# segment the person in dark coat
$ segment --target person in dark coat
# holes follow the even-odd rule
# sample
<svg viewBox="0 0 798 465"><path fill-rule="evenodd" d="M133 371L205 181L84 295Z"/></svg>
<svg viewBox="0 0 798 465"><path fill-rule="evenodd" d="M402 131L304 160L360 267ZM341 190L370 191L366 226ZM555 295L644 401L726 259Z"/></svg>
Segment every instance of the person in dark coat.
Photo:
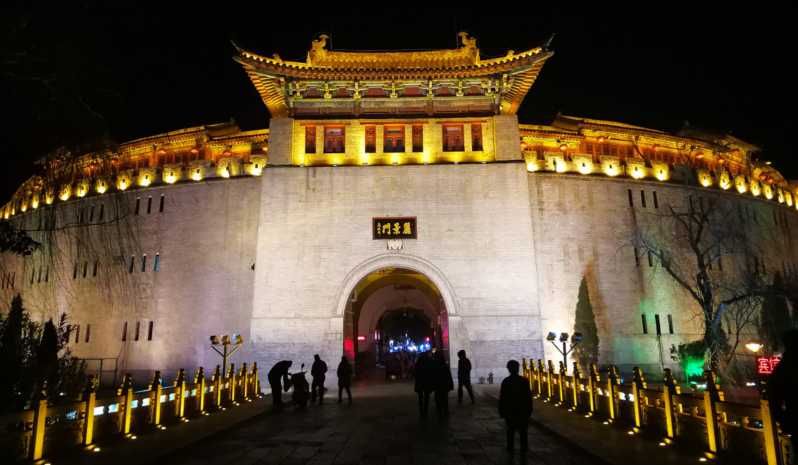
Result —
<svg viewBox="0 0 798 465"><path fill-rule="evenodd" d="M276 363L269 371L267 377L271 388L274 408L280 409L283 405L281 397L283 385L286 392L290 388L290 384L288 372L292 364L292 361L284 360Z"/></svg>
<svg viewBox="0 0 798 465"><path fill-rule="evenodd" d="M326 377L326 373L328 369L326 362L323 361L317 353L314 357L314 361L311 368L311 375L312 379L311 390L311 403L315 403L318 390L319 405L323 404L324 389L324 384Z"/></svg>
<svg viewBox="0 0 798 465"><path fill-rule="evenodd" d="M338 366L337 370L338 384L339 389L338 394L338 403L342 403L342 398L343 390L346 390L348 398L348 404L352 404L351 386L352 372L352 367L345 356L342 356L341 361Z"/></svg>
<svg viewBox="0 0 798 465"><path fill-rule="evenodd" d="M471 372L472 366L470 361L466 356L466 352L463 350L459 350L457 356L458 354L458 404L462 404L463 396L463 387L467 390L472 404L475 403L473 391L471 383Z"/></svg>
<svg viewBox="0 0 798 465"><path fill-rule="evenodd" d="M449 415L448 402L449 392L454 390L453 381L451 371L445 360L443 352L439 351L435 353L433 368L433 382L435 397L436 410L439 417L444 418Z"/></svg>
<svg viewBox="0 0 798 465"><path fill-rule="evenodd" d="M499 400L499 415L506 421L507 443L507 451L513 452L515 432L520 434L520 449L523 455L528 449L528 439L527 434L528 422L533 410L532 395L527 378L519 376L519 363L513 359L506 364L510 375L502 381Z"/></svg>
<svg viewBox="0 0 798 465"><path fill-rule="evenodd" d="M417 393L419 405L419 411L421 418L426 418L428 411L430 394L433 390L432 385L432 361L427 351L419 355L415 365L414 375L415 381L415 392Z"/></svg>
<svg viewBox="0 0 798 465"><path fill-rule="evenodd" d="M780 362L773 371L767 383L765 394L769 400L772 413L774 417L779 424L783 432L791 435L792 451L798 451L798 441L796 437L798 433L798 329L791 329L784 333L783 338L784 351Z"/></svg>

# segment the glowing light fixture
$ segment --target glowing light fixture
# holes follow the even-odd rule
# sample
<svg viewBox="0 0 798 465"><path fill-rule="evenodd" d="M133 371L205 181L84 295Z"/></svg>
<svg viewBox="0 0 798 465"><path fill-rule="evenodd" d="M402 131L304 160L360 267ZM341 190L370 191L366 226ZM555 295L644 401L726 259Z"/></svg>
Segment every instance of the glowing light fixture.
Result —
<svg viewBox="0 0 798 465"><path fill-rule="evenodd" d="M69 199L71 195L71 187L68 185L64 185L66 186L63 186L59 194L59 199L63 201L65 201Z"/></svg>
<svg viewBox="0 0 798 465"><path fill-rule="evenodd" d="M754 179L751 179L749 188L751 193L754 197L757 197L761 195L761 186L758 180Z"/></svg>
<svg viewBox="0 0 798 465"><path fill-rule="evenodd" d="M175 169L171 168L169 168L164 171L163 179L165 183L170 184L174 184L178 179L177 173Z"/></svg>
<svg viewBox="0 0 798 465"><path fill-rule="evenodd" d="M748 188L748 184L744 176L740 175L735 178L735 186L738 193L742 194L747 192Z"/></svg>
<svg viewBox="0 0 798 465"><path fill-rule="evenodd" d="M769 184L764 184L762 189L765 197L769 200L770 200L774 197L773 190L772 186Z"/></svg>
<svg viewBox="0 0 798 465"><path fill-rule="evenodd" d="M400 158L399 154L393 154L391 157L391 163L394 165L398 165L400 162ZM457 162L456 160L455 163Z"/></svg>
<svg viewBox="0 0 798 465"><path fill-rule="evenodd" d="M130 182L129 178L122 176L124 177L119 177L117 181L117 189L121 191L123 191L130 187Z"/></svg>
<svg viewBox="0 0 798 465"><path fill-rule="evenodd" d="M195 181L201 181L203 178L202 172L201 168L198 167L193 169L191 175L191 179Z"/></svg>
<svg viewBox="0 0 798 465"><path fill-rule="evenodd" d="M620 171L618 162L613 161L609 161L603 164L603 171L607 176L614 177L619 175Z"/></svg>
<svg viewBox="0 0 798 465"><path fill-rule="evenodd" d="M583 160L579 162L579 164L578 169L581 174L586 175L592 173L593 169L592 165L593 164Z"/></svg>
<svg viewBox="0 0 798 465"><path fill-rule="evenodd" d="M53 190L49 189L48 189L45 194L45 202L47 205L51 205L54 201L55 196Z"/></svg>
<svg viewBox="0 0 798 465"><path fill-rule="evenodd" d="M95 187L95 191L100 194L103 194L107 191L108 187L107 182L101 179L96 182Z"/></svg>
<svg viewBox="0 0 798 465"><path fill-rule="evenodd" d="M636 164L629 166L629 174L632 178L637 179L641 179L645 177L645 168L637 164Z"/></svg>
<svg viewBox="0 0 798 465"><path fill-rule="evenodd" d="M752 341L745 344L745 348L749 351L753 353L757 353L764 347L762 343Z"/></svg>
<svg viewBox="0 0 798 465"><path fill-rule="evenodd" d="M37 209L39 205L40 201L39 196L38 194L33 194L31 198L31 206L33 209Z"/></svg>
<svg viewBox="0 0 798 465"><path fill-rule="evenodd" d="M723 171L719 176L718 183L719 187L724 190L728 190L731 186L732 185L731 180L729 174L725 171Z"/></svg>
<svg viewBox="0 0 798 465"><path fill-rule="evenodd" d="M147 187L151 184L152 180L152 176L148 173L143 173L139 178L139 183L138 181L139 186L143 187Z"/></svg>

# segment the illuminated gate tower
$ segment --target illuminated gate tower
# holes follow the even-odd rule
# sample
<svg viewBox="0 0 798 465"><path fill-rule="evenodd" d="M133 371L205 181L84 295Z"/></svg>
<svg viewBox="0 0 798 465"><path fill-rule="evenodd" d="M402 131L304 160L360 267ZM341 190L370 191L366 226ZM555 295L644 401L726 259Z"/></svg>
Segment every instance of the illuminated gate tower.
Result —
<svg viewBox="0 0 798 465"><path fill-rule="evenodd" d="M266 57L239 48L236 59L244 68L271 113L268 156L269 168L264 173L253 308L252 337L263 357L299 359L318 351L335 361L343 350L350 358L357 351L372 355L380 317L387 311L401 309L417 312L430 321L436 339L450 355L464 348L474 357L477 374L497 373L510 357L542 354L539 301L533 284L535 273L525 166L522 162L516 111L552 52L542 48L482 60L474 38L460 32L461 47L448 50L401 52L347 52L327 50L327 36L314 40L305 62ZM516 160L517 164L493 163Z"/></svg>
<svg viewBox="0 0 798 465"><path fill-rule="evenodd" d="M753 156L759 149L732 136L691 130L673 134L623 123L559 115L549 124L518 124L515 113L551 53L545 47L483 60L472 38L463 33L457 49L419 52L343 52L327 50L324 36L316 40L303 63L238 50L235 58L249 75L271 113L269 129L242 131L230 123L192 127L121 143L115 150L82 154L65 164L55 157L44 174L30 177L1 208L2 218L28 231L45 246L30 256L0 255L0 311L19 293L38 322L66 311L75 330L69 348L81 358L114 358L121 369L146 378L152 368L168 372L218 363L207 343L208 335L242 333L247 341L232 362L257 360L263 368L282 358L307 363L319 352L333 368L342 353L372 362L380 328L405 316L430 327L425 333L452 357L460 348L470 352L475 377L504 373L506 360L523 356L559 360L560 354L544 340L547 332L574 332L577 303L587 294L597 329L599 361L629 372L634 365L653 373L670 363L668 347L702 337L695 301L647 257L630 245L630 238L667 208L707 196L734 203L742 227L761 247L760 267L785 275L798 273L798 249L790 233L798 229L798 185L787 181L775 168Z"/></svg>

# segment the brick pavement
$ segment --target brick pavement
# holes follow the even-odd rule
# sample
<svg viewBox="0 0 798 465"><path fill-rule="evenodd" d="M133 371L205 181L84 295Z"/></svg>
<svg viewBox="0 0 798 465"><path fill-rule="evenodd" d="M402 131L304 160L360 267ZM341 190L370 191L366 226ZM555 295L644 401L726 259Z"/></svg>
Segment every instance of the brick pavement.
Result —
<svg viewBox="0 0 798 465"><path fill-rule="evenodd" d="M190 465L232 463L239 465L259 464L310 465L410 465L523 463L517 450L513 458L504 451L504 423L497 415L495 399L487 395L489 390L476 385L477 404L458 406L454 394L450 398L451 415L448 421L437 420L432 405L429 419L419 420L412 385L407 383L358 385L353 389L354 405L339 404L328 394L328 403L322 406L312 406L303 411L294 411L291 407L276 415L268 409L266 413L234 428L162 458L159 463ZM595 458L580 451L542 428L531 425L529 431L529 448L525 463L553 465L602 463Z"/></svg>

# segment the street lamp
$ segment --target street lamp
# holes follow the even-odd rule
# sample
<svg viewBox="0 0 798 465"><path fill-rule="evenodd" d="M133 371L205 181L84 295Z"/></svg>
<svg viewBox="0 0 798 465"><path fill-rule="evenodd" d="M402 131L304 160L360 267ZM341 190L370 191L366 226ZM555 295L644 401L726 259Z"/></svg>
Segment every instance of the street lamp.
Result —
<svg viewBox="0 0 798 465"><path fill-rule="evenodd" d="M756 341L752 341L745 344L745 348L750 352L752 357L754 357L755 365L755 369L756 383L757 387L760 391L760 393L763 388L764 380L764 375L760 371L759 360L757 354L763 349L764 345Z"/></svg>
<svg viewBox="0 0 798 465"><path fill-rule="evenodd" d="M221 335L223 336L213 335L210 336L211 348L221 356L223 360L223 365L222 374L226 373L226 369L228 357L237 351L243 343L243 337L239 334L234 334L231 341L231 335ZM215 346L222 346L222 350L220 350Z"/></svg>
<svg viewBox="0 0 798 465"><path fill-rule="evenodd" d="M567 356L583 339L582 333L576 332L570 336L570 348L567 347L569 337L568 333L561 332L558 339L557 333L549 332L546 338L547 341L551 342L554 347L563 355L563 364L567 369ZM557 339L562 345L562 349L555 343Z"/></svg>
<svg viewBox="0 0 798 465"><path fill-rule="evenodd" d="M745 348L749 351L754 354L756 354L763 348L763 344L762 344L758 342L753 342L753 341L745 344Z"/></svg>

